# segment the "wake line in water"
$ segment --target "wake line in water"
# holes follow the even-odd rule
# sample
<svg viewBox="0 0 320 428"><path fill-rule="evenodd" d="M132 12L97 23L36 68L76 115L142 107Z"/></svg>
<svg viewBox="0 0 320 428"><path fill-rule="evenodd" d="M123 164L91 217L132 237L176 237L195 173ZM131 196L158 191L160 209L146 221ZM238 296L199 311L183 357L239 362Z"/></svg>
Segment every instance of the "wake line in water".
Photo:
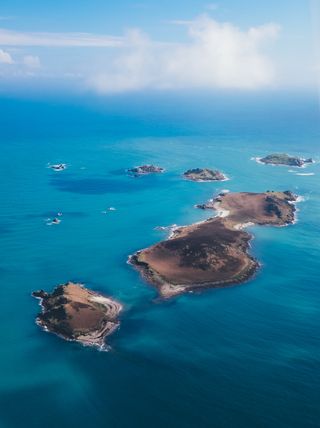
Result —
<svg viewBox="0 0 320 428"><path fill-rule="evenodd" d="M297 173L294 175L301 176L312 176L316 174L314 173Z"/></svg>

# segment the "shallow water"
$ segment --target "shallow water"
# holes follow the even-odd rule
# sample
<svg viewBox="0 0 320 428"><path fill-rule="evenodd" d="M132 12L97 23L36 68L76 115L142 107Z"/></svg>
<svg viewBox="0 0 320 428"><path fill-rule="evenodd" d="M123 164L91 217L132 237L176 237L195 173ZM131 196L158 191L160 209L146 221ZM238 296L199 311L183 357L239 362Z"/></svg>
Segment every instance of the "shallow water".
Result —
<svg viewBox="0 0 320 428"><path fill-rule="evenodd" d="M267 166L256 163L250 158L278 151L319 159L320 130L318 101L309 95L210 96L153 94L102 99L1 99L1 204L0 245L2 351L0 357L0 426L7 428L26 427L68 427L72 424L81 427L255 427L319 427L320 300L319 275L320 168L319 162L290 174L289 168ZM236 191L293 190L305 198L299 205L298 224L283 228L253 227L252 253L262 262L262 267L254 279L244 285L186 295L164 302L159 300L154 289L143 282L137 273L126 263L128 255L165 237L167 233L153 228L175 224L188 224L206 218L208 213L193 208L194 204L203 202L222 189ZM62 340L40 330L34 321L39 309L38 302L30 297L32 291L41 288L48 290L67 280L77 280L96 290L121 300L125 306L120 330L110 338L111 352L101 352ZM232 180L221 183L193 183L182 179L181 175L186 169L200 166L222 169ZM139 178L129 177L124 170L143 163L153 163L165 167L167 173ZM68 163L67 171L56 172L47 168L47 163ZM60 225L47 226L46 221L58 212L63 212ZM117 210L101 213L111 206ZM295 173L315 173L302 176Z"/></svg>

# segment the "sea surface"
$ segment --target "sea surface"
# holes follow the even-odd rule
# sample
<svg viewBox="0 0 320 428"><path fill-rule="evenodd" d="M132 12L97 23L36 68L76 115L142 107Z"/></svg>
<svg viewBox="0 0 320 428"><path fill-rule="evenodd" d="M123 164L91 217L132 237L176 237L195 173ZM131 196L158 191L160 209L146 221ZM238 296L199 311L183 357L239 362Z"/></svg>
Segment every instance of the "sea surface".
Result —
<svg viewBox="0 0 320 428"><path fill-rule="evenodd" d="M286 152L320 160L320 123L319 104L315 94L270 93L266 94L137 94L105 98L84 96L13 97L3 95L0 100L0 201L0 267L1 341L0 364L0 428L38 427L55 428L83 427L138 428L303 428L320 427L320 162L303 169L260 165L250 158L276 152ZM128 255L165 238L166 232L155 230L155 226L184 225L204 219L211 214L193 208L224 189L239 191L290 190L302 195L296 224L284 228L253 227L252 253L261 261L262 267L256 276L246 284L228 288L187 294L168 301L159 300L155 289L145 283L127 262ZM66 341L43 331L34 323L40 308L30 292L42 288L48 291L69 280L80 281L92 289L120 300L124 305L120 328L109 340L111 351L103 352ZM181 179L181 173L192 167L218 168L230 177L230 181L219 183L194 183ZM126 168L151 162L167 169L164 174L134 178L126 174ZM67 170L55 173L46 165L60 162L67 163ZM61 224L49 226L46 222L61 211ZM111 205L117 210L103 213Z"/></svg>

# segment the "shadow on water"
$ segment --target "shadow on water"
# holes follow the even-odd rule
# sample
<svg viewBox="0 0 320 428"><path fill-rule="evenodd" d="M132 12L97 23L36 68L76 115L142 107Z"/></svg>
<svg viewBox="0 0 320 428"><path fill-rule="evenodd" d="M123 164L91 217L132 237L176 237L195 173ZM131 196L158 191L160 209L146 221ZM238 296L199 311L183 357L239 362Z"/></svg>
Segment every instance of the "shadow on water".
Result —
<svg viewBox="0 0 320 428"><path fill-rule="evenodd" d="M126 176L125 179L117 180L110 178L99 177L89 178L81 178L81 179L70 177L55 177L50 180L50 184L58 190L64 192L68 192L82 194L90 194L94 195L110 193L128 193L146 190L152 187L158 187L164 184L158 179L160 178L148 176L143 179L136 180Z"/></svg>
<svg viewBox="0 0 320 428"><path fill-rule="evenodd" d="M45 426L49 428L53 428L68 418L67 407L63 406L63 402L62 398L63 390L58 382L47 382L47 383L31 387L30 385L10 392L1 393L0 398L1 407L0 426L4 428L15 427L24 427L27 420L27 425L35 428ZM49 403L52 410L51 416L43 420L43 415L39 410L47 407Z"/></svg>

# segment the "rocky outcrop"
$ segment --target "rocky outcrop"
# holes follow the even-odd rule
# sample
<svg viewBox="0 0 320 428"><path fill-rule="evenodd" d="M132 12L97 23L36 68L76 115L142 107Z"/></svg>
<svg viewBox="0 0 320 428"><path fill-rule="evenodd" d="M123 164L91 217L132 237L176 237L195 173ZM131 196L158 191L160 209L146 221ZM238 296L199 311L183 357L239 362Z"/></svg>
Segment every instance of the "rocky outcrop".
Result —
<svg viewBox="0 0 320 428"><path fill-rule="evenodd" d="M287 154L271 154L267 156L259 159L259 161L266 164L279 165L283 165L295 167L302 167L306 164L313 163L313 161L311 158L305 159L299 157L291 156Z"/></svg>
<svg viewBox="0 0 320 428"><path fill-rule="evenodd" d="M158 166L152 165L141 165L143 166L139 166L129 169L128 170L129 173L135 176L137 176L155 173L160 173L164 172L164 168Z"/></svg>
<svg viewBox="0 0 320 428"><path fill-rule="evenodd" d="M206 168L197 168L193 169L190 169L183 173L184 178L188 179L188 180L204 182L209 181L222 181L227 179L227 177L221 172L217 170L213 170Z"/></svg>
<svg viewBox="0 0 320 428"><path fill-rule="evenodd" d="M50 293L40 290L32 293L33 296L40 299L41 303L42 311L37 317L37 324L46 330L56 334L65 339L79 342L85 345L95 346L103 349L105 345L105 338L117 329L119 325L118 315L122 309L122 305L114 300L87 289L81 284L69 282L58 286Z"/></svg>

